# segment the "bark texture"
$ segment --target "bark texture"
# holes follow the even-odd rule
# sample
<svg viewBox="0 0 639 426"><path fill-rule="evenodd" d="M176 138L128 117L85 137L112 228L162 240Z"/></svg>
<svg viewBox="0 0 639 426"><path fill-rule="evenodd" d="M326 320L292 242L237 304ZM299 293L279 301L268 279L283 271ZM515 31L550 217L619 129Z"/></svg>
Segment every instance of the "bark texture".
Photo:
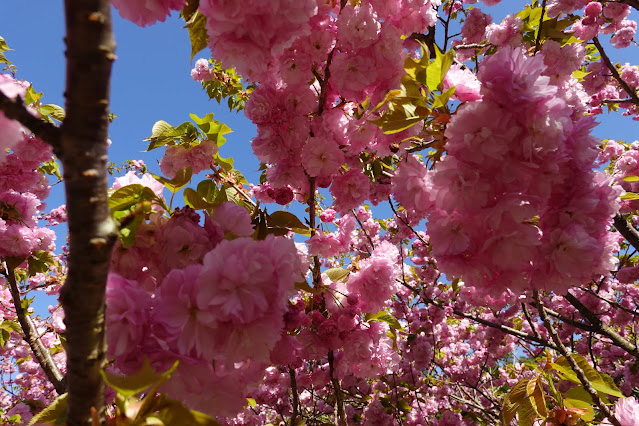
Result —
<svg viewBox="0 0 639 426"><path fill-rule="evenodd" d="M111 249L115 239L115 229L108 210L107 177L107 137L111 65L115 58L109 0L65 0L66 36L66 54L67 66L65 99L66 117L61 129L61 160L63 165L67 205L70 249L67 278L61 292L61 302L65 312L66 335L68 344L67 358L68 426L90 424L92 408L97 411L100 421L104 424L104 385L99 371L105 366L106 352L105 329L105 290L110 260Z"/></svg>

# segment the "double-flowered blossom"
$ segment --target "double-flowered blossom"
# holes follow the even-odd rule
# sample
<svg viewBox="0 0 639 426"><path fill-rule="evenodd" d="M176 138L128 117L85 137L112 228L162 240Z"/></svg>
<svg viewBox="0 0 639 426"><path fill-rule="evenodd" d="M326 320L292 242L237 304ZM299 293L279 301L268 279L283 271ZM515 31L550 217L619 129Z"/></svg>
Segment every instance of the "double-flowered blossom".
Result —
<svg viewBox="0 0 639 426"><path fill-rule="evenodd" d="M451 121L446 131L448 153L422 185L424 191L428 191L435 208L430 214L427 229L439 269L453 276L463 276L467 284L498 293L508 288L516 291L537 288L561 291L612 269L616 243L607 231L617 206L615 200L621 191L599 173L592 170L598 141L589 134L594 122L573 110L546 76L543 56L528 57L521 49L504 48L481 63L480 74L482 101L463 105Z"/></svg>
<svg viewBox="0 0 639 426"><path fill-rule="evenodd" d="M175 398L196 402L194 407L216 414L232 414L242 408L242 399L248 387L260 378L275 346L281 338L289 298L293 295L295 283L303 280L306 266L294 242L287 238L270 236L262 241L251 238L254 232L249 213L243 208L230 202L225 202L216 207L203 223L196 212L188 208L176 209L168 220L152 212L151 222L140 225L134 246L129 248L115 247L113 270L107 285L107 312L109 355L115 359L115 367L130 373L140 367L143 355L149 358L156 369L168 368L174 359L184 363L165 386L165 390ZM202 369L203 383L219 383L217 390L186 386L194 369ZM218 390L233 387L233 392L227 394L228 404L205 407L205 398L218 398ZM129 176L127 182L154 185L151 181ZM215 362L216 368L211 370L211 362Z"/></svg>
<svg viewBox="0 0 639 426"><path fill-rule="evenodd" d="M140 26L152 25L158 21L164 22L167 16L173 11L181 10L186 3L186 0L112 0L112 4L119 12L120 16Z"/></svg>
<svg viewBox="0 0 639 426"><path fill-rule="evenodd" d="M27 131L19 122L10 119L5 116L4 112L0 111L0 163L4 162L6 157L5 152L23 139ZM19 97L24 99L27 87L25 84L17 81L9 74L0 73L0 91L6 96L12 99Z"/></svg>

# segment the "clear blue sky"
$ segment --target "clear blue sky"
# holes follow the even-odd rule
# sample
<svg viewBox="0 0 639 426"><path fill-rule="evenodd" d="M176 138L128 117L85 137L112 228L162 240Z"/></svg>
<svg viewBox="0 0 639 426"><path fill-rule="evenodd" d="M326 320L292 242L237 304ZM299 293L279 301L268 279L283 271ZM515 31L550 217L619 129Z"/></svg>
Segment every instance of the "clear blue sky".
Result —
<svg viewBox="0 0 639 426"><path fill-rule="evenodd" d="M235 155L238 169L247 172L256 172L259 165L250 154L250 139L255 133L255 127L240 114L231 113L224 107L219 107L215 101L209 101L200 84L191 79L190 45L188 35L176 13L165 22L146 28L141 28L124 20L114 11L114 31L117 45L116 54L118 58L113 67L111 109L118 117L110 128L110 136L113 142L110 152L110 160L118 164L127 159L143 159L154 172L159 172L156 161L161 157L162 149L149 153L141 153L147 146L141 139L150 135L153 122L162 119L174 125L190 120L188 114L193 113L202 116L211 112L233 129L234 133L227 136L228 145L222 148L222 156ZM32 82L37 91L44 91L44 102L63 105L63 94L65 79L64 46L63 42L64 24L62 1L42 0L19 0L5 3L0 18L0 34L14 51L8 53L8 57L18 68L18 78ZM208 57L208 51L202 51L200 57Z"/></svg>

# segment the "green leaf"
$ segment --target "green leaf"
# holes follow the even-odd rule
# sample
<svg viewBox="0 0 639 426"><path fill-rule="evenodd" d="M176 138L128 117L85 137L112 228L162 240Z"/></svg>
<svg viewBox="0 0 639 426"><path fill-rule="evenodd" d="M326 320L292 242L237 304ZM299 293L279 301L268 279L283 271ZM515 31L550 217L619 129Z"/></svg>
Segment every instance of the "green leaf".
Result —
<svg viewBox="0 0 639 426"><path fill-rule="evenodd" d="M440 95L433 93L435 100L432 106L432 109L435 109L440 108L446 105L450 98L454 93L456 88L455 87L451 87Z"/></svg>
<svg viewBox="0 0 639 426"><path fill-rule="evenodd" d="M343 268L331 268L323 272L334 282L340 281L342 280L350 274L350 270Z"/></svg>
<svg viewBox="0 0 639 426"><path fill-rule="evenodd" d="M192 61L197 54L208 46L208 35L206 29L206 24L207 20L205 16L197 10L188 20L186 27L188 29L191 45L191 53L190 60Z"/></svg>
<svg viewBox="0 0 639 426"><path fill-rule="evenodd" d="M533 426L535 420L539 417L536 411L529 398L524 398L517 411L518 422L518 426Z"/></svg>
<svg viewBox="0 0 639 426"><path fill-rule="evenodd" d="M503 403L502 410L500 414L503 426L510 426L524 400L528 400L527 389L528 384L531 380L525 379L520 381L511 389Z"/></svg>
<svg viewBox="0 0 639 426"><path fill-rule="evenodd" d="M157 197L151 188L145 186L140 184L132 184L118 189L113 193L111 195L108 202L109 208L112 212L117 211L126 210L134 206L143 201L152 201L157 199Z"/></svg>
<svg viewBox="0 0 639 426"><path fill-rule="evenodd" d="M184 191L184 199L186 204L190 207L197 210L209 210L215 207L216 203L208 202L202 197L202 195L190 188L186 188Z"/></svg>
<svg viewBox="0 0 639 426"><path fill-rule="evenodd" d="M629 176L627 176L621 179L624 181L631 182L635 182L639 181L639 176L631 175Z"/></svg>
<svg viewBox="0 0 639 426"><path fill-rule="evenodd" d="M192 170L191 166L181 170L176 173L174 178L170 179L152 174L154 178L163 184L173 193L177 192L179 190L189 183L192 177Z"/></svg>
<svg viewBox="0 0 639 426"><path fill-rule="evenodd" d="M172 127L167 123L163 121L159 121L154 124L152 131L152 136L144 139L146 141L150 141L146 151L150 151L171 142L178 142L187 145L191 145L197 138L199 134L195 125L190 122L185 122L176 127Z"/></svg>
<svg viewBox="0 0 639 426"><path fill-rule="evenodd" d="M0 331L0 348L3 348L7 345L6 344L10 339L11 335L9 331L3 329L1 330Z"/></svg>
<svg viewBox="0 0 639 426"><path fill-rule="evenodd" d="M51 265L55 266L59 266L59 262L56 261L51 253L47 251L37 251L32 254L28 259L28 275L31 277L39 273L45 273L49 272Z"/></svg>
<svg viewBox="0 0 639 426"><path fill-rule="evenodd" d="M591 72L588 72L580 69L573 72L572 75L575 78L579 81L581 81Z"/></svg>
<svg viewBox="0 0 639 426"><path fill-rule="evenodd" d="M40 106L39 110L42 115L49 116L53 118L58 121L63 121L66 115L65 110L60 106L53 104L47 104Z"/></svg>
<svg viewBox="0 0 639 426"><path fill-rule="evenodd" d="M160 120L155 123L154 124L152 128L152 137L164 136L165 135L170 134L174 131L174 127L165 121L161 120Z"/></svg>
<svg viewBox="0 0 639 426"><path fill-rule="evenodd" d="M247 398L247 402L249 406L255 408L257 405L256 400L253 398Z"/></svg>
<svg viewBox="0 0 639 426"><path fill-rule="evenodd" d="M66 393L59 396L47 407L39 413L34 416L29 423L29 426L40 424L47 424L60 425L65 424L67 408L67 393Z"/></svg>
<svg viewBox="0 0 639 426"><path fill-rule="evenodd" d="M399 322L390 312L384 311L380 311L374 315L370 313L365 315L365 320L369 322L378 321L385 322L389 325L391 329L396 330L403 330L403 328Z"/></svg>
<svg viewBox="0 0 639 426"><path fill-rule="evenodd" d="M62 175L60 166L54 157L53 159L41 164L37 170L48 175L55 176L58 180L62 180Z"/></svg>
<svg viewBox="0 0 639 426"><path fill-rule="evenodd" d="M129 397L140 393L152 386L167 380L176 369L179 363L177 360L170 369L160 374L155 373L149 362L148 358L145 358L142 368L137 372L131 375L125 376L118 375L101 369L101 374L106 383L124 397Z"/></svg>
<svg viewBox="0 0 639 426"><path fill-rule="evenodd" d="M600 373L595 370L582 355L576 354L570 354L577 364L584 372L588 380L592 385L594 389L607 395L618 397L623 397L623 394L619 390L612 380L606 380L602 377L603 373ZM558 371L568 380L581 384L581 382L570 366L567 359L563 356L560 356L551 366Z"/></svg>
<svg viewBox="0 0 639 426"><path fill-rule="evenodd" d="M163 395L158 398L148 410L152 413L143 417L146 425L183 426L220 426L220 424L208 415L197 411L191 410L186 407L179 401L174 400Z"/></svg>
<svg viewBox="0 0 639 426"><path fill-rule="evenodd" d="M215 200L216 196L219 191L219 189L215 183L211 180L206 179L200 182L197 187L197 193L207 202L211 203Z"/></svg>
<svg viewBox="0 0 639 426"><path fill-rule="evenodd" d="M376 112L378 110L382 107L388 102L392 99L402 94L402 90L396 89L397 90L392 90L388 92L383 100L379 103L377 105L371 112L372 113Z"/></svg>
<svg viewBox="0 0 639 426"><path fill-rule="evenodd" d="M4 38L0 36L0 51L1 51L14 50L10 48L9 48Z"/></svg>
<svg viewBox="0 0 639 426"><path fill-rule="evenodd" d="M424 118L419 116L415 117L407 117L403 114L398 114L394 116L389 116L389 114L385 114L382 118L375 120L370 121L370 122L379 126L385 134L394 134L402 131L422 121Z"/></svg>
<svg viewBox="0 0 639 426"><path fill-rule="evenodd" d="M189 116L196 124L200 129L206 133L210 127L210 123L215 122L213 119L214 115L214 113L209 113L205 115L205 116L201 118L195 114L191 113Z"/></svg>
<svg viewBox="0 0 639 426"><path fill-rule="evenodd" d="M563 398L564 405L568 408L577 408L586 409L587 411L585 414L581 415L581 419L585 421L591 421L594 417L594 412L592 398L588 392L582 386L578 386L569 390L563 394Z"/></svg>
<svg viewBox="0 0 639 426"><path fill-rule="evenodd" d="M189 21L194 14L198 11L199 5L199 0L187 0L185 5L182 11L182 15L185 20L185 21Z"/></svg>
<svg viewBox="0 0 639 426"><path fill-rule="evenodd" d="M2 336L4 340L2 346L3 348L5 344L11 336L11 332L17 333L22 336L22 328L18 322L9 320L5 320L0 323L0 330L2 330Z"/></svg>
<svg viewBox="0 0 639 426"><path fill-rule="evenodd" d="M435 44L436 55L435 59L430 63L426 71L427 75L426 84L430 92L441 89L441 85L448 71L454 60L455 54L453 50L450 50L443 55L439 49Z"/></svg>
<svg viewBox="0 0 639 426"><path fill-rule="evenodd" d="M536 414L543 418L547 417L548 413L544 395L543 384L540 376L537 376L536 380L532 380L528 383L527 388L527 392L529 401L531 405L534 409Z"/></svg>
<svg viewBox="0 0 639 426"><path fill-rule="evenodd" d="M277 211L267 216L267 222L268 226L273 227L279 227L293 229L291 228L304 229L309 229L298 217L293 214L289 212L285 211Z"/></svg>
<svg viewBox="0 0 639 426"><path fill-rule="evenodd" d="M149 201L138 203L137 207L131 210L119 211L113 213L114 218L119 224L119 236L122 243L123 247L127 248L132 246L135 244L137 231L146 218L148 213L152 212L152 203Z"/></svg>
<svg viewBox="0 0 639 426"><path fill-rule="evenodd" d="M631 192L625 192L627 193L623 195L619 198L622 200L635 200L639 199L639 193Z"/></svg>
<svg viewBox="0 0 639 426"><path fill-rule="evenodd" d="M218 152L214 157L215 163L220 166L221 166L224 171L228 172L232 170L234 162L233 158L229 157L230 158L224 158L220 157Z"/></svg>
<svg viewBox="0 0 639 426"><path fill-rule="evenodd" d="M26 105L30 105L36 102L41 98L43 94L42 92L38 93L35 92L35 90L31 84L27 89L24 101Z"/></svg>

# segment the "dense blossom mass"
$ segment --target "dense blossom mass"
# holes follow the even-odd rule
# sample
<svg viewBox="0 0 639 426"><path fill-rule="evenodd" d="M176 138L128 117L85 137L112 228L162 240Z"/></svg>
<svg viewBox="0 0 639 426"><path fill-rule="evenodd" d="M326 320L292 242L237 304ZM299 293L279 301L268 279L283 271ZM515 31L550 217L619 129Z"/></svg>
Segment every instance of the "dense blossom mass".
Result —
<svg viewBox="0 0 639 426"><path fill-rule="evenodd" d="M161 421L197 409L224 425L307 424L371 425L598 424L639 425L637 332L639 312L637 211L639 207L639 143L594 138L595 116L608 109L637 120L639 66L611 63L605 49L633 46L637 24L631 19L632 1L539 0L498 20L491 6L512 7L498 0L372 0L364 1L298 0L233 2L220 0L112 0L121 16L143 27L165 19L174 11L182 11L195 48L207 40L213 59L198 59L191 74L218 103L223 96L258 127L250 147L261 164L259 181L251 185L222 153L228 128L208 115L174 127L161 120L154 124L148 150L165 147L156 177L139 161L131 161L111 185L109 207L119 228L106 288L109 373L133 376L149 366L162 377L142 404L129 398L130 407L145 406L148 413L122 408L122 388L108 395L107 416L122 422ZM63 312L54 306L46 321L17 307L24 292L40 290L56 295L66 272L67 246L56 256L52 227L67 221L65 206L46 207L50 176L59 176L50 146L0 110L0 204L0 256L4 263L0 292L0 352L6 379L0 419L15 423L26 421L57 396L44 371L50 363L65 372ZM12 104L28 97L29 84L0 73L0 91ZM38 346L23 335L27 316L54 359L34 361ZM24 111L52 122L54 108L34 100ZM171 398L149 408L155 390Z"/></svg>

